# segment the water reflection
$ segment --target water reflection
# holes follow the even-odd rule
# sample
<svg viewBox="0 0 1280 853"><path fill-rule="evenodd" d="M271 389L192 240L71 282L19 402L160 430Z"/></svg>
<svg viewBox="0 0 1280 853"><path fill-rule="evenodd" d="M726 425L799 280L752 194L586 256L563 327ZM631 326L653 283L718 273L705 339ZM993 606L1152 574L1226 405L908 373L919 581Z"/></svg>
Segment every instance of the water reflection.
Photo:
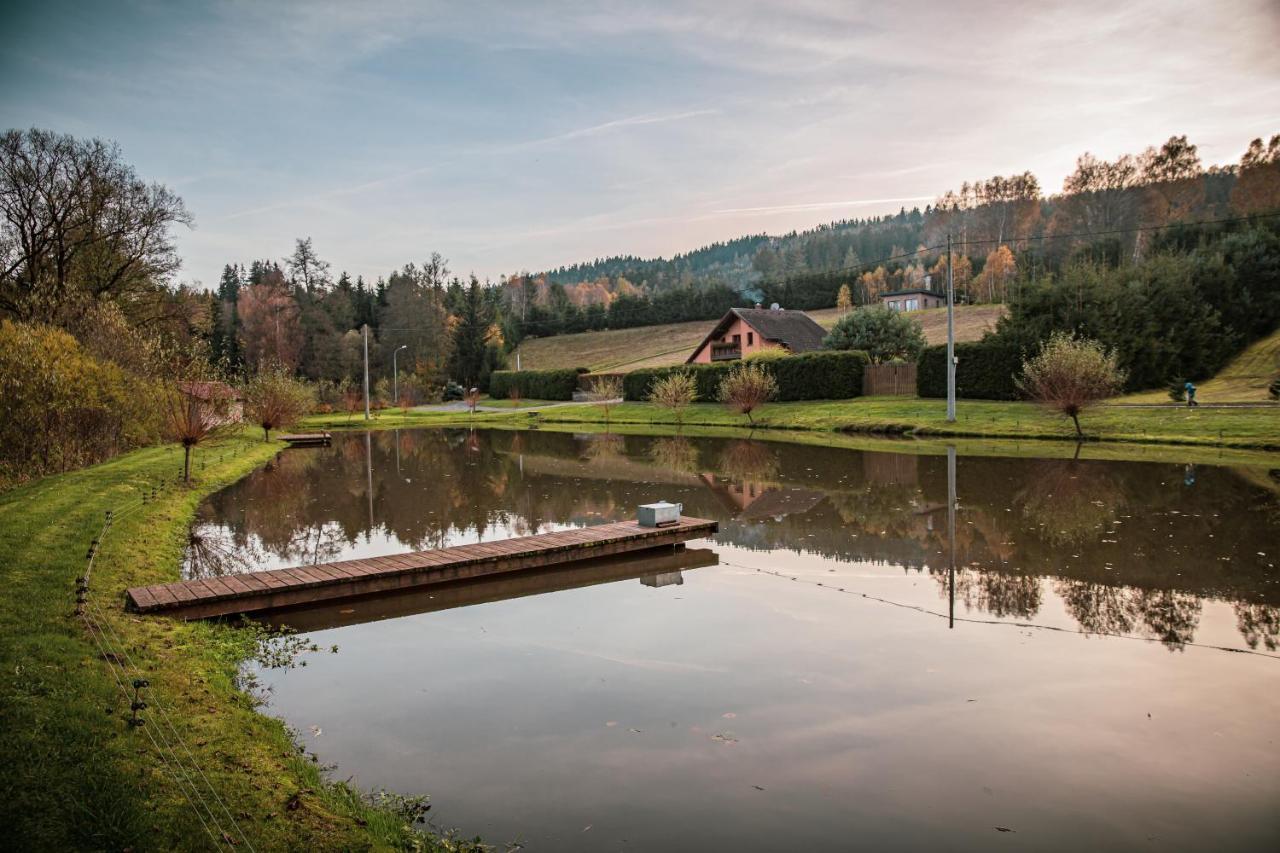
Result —
<svg viewBox="0 0 1280 853"><path fill-rule="evenodd" d="M1274 543L1280 540L1275 493L1227 468L1201 468L1192 484L1181 466L1072 460L1030 460L860 452L743 440L453 430L380 432L337 437L331 447L284 452L261 471L213 497L201 507L188 555L188 573L198 576L499 538L630 518L636 504L658 497L683 502L687 513L721 521L720 543L766 554L790 551L850 563L882 564L931 578L954 610L1006 619L1035 620L1052 599L1084 632L1142 634L1176 649L1195 640L1204 599L1224 599L1236 610L1240 637L1248 648L1274 650L1280 637L1280 591L1274 573Z"/></svg>

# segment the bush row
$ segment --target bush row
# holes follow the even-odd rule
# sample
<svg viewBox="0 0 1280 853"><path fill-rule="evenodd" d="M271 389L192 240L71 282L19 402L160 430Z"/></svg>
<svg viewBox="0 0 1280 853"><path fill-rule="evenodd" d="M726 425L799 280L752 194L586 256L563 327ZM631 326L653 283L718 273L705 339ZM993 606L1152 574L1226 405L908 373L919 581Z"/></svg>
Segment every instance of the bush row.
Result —
<svg viewBox="0 0 1280 853"><path fill-rule="evenodd" d="M955 344L955 353L958 360L956 375L956 394L958 398L1001 400L1016 400L1021 396L1015 382L1022 369L1023 353L1020 347L1006 343L983 341ZM946 345L938 345L926 349L918 362L917 377L917 392L920 397L944 398L947 392L946 359Z"/></svg>
<svg viewBox="0 0 1280 853"><path fill-rule="evenodd" d="M862 351L817 351L781 358L760 360L755 363L774 376L778 384L778 401L788 401L849 398L862 395L863 370L869 359ZM627 401L645 400L653 382L675 372L686 371L694 376L697 386L697 399L703 402L716 401L721 380L738 361L642 369L630 372L624 377L624 396Z"/></svg>
<svg viewBox="0 0 1280 853"><path fill-rule="evenodd" d="M501 370L492 372L489 379L489 395L495 398L504 398L509 396L512 387L516 387L523 398L545 400L572 400L574 391L578 388L579 374L588 372L586 368L567 368L563 369L517 371Z"/></svg>

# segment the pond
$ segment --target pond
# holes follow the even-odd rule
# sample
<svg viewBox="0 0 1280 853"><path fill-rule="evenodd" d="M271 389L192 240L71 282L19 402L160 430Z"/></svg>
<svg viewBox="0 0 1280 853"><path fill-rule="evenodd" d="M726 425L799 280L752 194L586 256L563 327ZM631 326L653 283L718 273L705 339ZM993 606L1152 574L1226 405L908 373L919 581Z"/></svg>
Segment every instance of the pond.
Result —
<svg viewBox="0 0 1280 853"><path fill-rule="evenodd" d="M284 451L272 464L210 498L200 509L186 570L194 576L433 548L633 518L636 505L658 499L683 502L686 514L719 520L721 533L684 549L272 615L338 652L311 654L305 667L260 672L270 689L269 710L294 726L308 750L363 787L431 795L435 823L534 850L986 849L998 843L1020 849L1276 849L1280 838L1280 485L1267 469L970 456L921 455L861 451L742 439L580 435L544 432L418 430L339 434L329 448Z"/></svg>

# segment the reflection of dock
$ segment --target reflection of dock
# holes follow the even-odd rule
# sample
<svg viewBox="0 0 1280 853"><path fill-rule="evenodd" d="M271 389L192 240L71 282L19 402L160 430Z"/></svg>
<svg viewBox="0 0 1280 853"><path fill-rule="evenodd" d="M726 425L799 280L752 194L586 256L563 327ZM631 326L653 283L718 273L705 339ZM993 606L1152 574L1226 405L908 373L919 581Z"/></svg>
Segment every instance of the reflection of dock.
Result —
<svg viewBox="0 0 1280 853"><path fill-rule="evenodd" d="M130 610L147 613L164 612L190 619L257 611L410 588L438 583L534 569L674 545L716 533L718 522L682 516L677 523L667 527L645 528L632 521L586 527L491 542L456 546L442 549L193 580L131 588L125 593Z"/></svg>
<svg viewBox="0 0 1280 853"><path fill-rule="evenodd" d="M680 572L716 565L719 557L712 550L698 548L682 548L666 553L645 552L584 562L567 566L440 584L411 591L369 596L336 602L265 612L260 617L274 627L287 626L298 631L307 632L500 601L639 578L643 584L653 577L679 576Z"/></svg>

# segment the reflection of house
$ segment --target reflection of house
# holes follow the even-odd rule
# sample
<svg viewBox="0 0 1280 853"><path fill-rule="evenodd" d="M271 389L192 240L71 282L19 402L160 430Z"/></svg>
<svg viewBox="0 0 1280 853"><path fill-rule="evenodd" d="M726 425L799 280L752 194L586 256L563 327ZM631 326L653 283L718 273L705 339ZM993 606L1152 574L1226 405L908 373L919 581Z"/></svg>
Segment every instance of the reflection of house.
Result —
<svg viewBox="0 0 1280 853"><path fill-rule="evenodd" d="M179 384L180 391L208 411L218 414L221 422L239 422L242 418L242 404L233 388L226 383L218 381L187 381Z"/></svg>
<svg viewBox="0 0 1280 853"><path fill-rule="evenodd" d="M893 310L900 311L908 311L921 310L929 308L945 307L946 303L945 295L926 289L908 289L882 293L880 296L881 304Z"/></svg>
<svg viewBox="0 0 1280 853"><path fill-rule="evenodd" d="M826 332L819 324L802 311L758 307L753 309L735 308L726 313L706 337L686 360L687 364L699 364L739 359L768 348L781 348L794 353L800 353L821 349Z"/></svg>
<svg viewBox="0 0 1280 853"><path fill-rule="evenodd" d="M779 519L788 515L805 513L817 506L826 496L821 492L803 489L781 487L753 481L738 482L721 479L710 473L698 475L730 514L744 520Z"/></svg>

